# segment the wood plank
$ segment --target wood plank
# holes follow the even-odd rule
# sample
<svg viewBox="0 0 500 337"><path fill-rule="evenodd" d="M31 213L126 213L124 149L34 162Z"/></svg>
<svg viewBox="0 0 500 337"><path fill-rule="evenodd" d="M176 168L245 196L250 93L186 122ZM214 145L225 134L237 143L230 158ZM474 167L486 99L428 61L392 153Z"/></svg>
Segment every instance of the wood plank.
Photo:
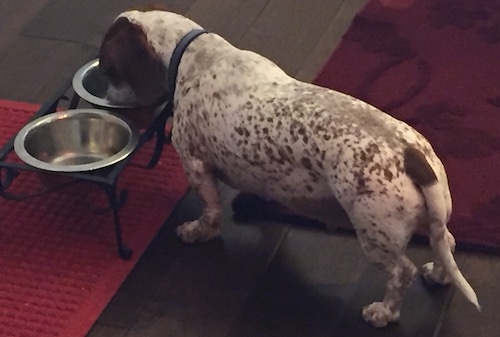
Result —
<svg viewBox="0 0 500 337"><path fill-rule="evenodd" d="M355 14L364 7L368 0L344 0L337 12L317 41L315 46L311 50L302 64L296 76L299 79L308 82L312 82L334 50L341 40L342 37L349 27Z"/></svg>
<svg viewBox="0 0 500 337"><path fill-rule="evenodd" d="M8 47L0 51L0 64L6 64L10 66L2 68L2 75L0 79L0 97L9 99L40 103L45 101L52 96L57 89L62 85L63 81L72 76L76 70L94 55L96 51L93 47L72 43L34 39L24 37L18 39Z"/></svg>
<svg viewBox="0 0 500 337"><path fill-rule="evenodd" d="M14 40L18 38L25 24L31 20L50 0L21 0L17 1L0 1L0 13L2 13L2 20L0 23L0 50L5 48Z"/></svg>
<svg viewBox="0 0 500 337"><path fill-rule="evenodd" d="M201 211L201 205L198 197L193 192L189 192L183 198L171 214L166 222L137 263L99 318L97 324L103 326L110 326L119 327L127 330L133 327L149 299L157 288L163 283L163 279L171 267L182 253L184 246L177 237L173 234L176 226L184 221L187 214L199 214Z"/></svg>
<svg viewBox="0 0 500 337"><path fill-rule="evenodd" d="M475 253L461 253L465 260L461 269L465 276L469 281L479 297L479 301L482 307L482 311L478 312L461 294L457 294L453 297L444 317L441 330L435 336L444 337L481 337L498 336L500 329L500 322L498 314L500 310L500 289L498 280L500 280L500 257L492 255Z"/></svg>
<svg viewBox="0 0 500 337"><path fill-rule="evenodd" d="M151 1L147 0L102 1L100 0L74 0L70 1L62 0L52 0L49 4L39 11L38 15L27 24L23 32L27 36L50 39L83 43L96 47L100 45L102 37L116 16L121 12L125 10L151 4ZM174 12L185 13L196 0L168 0L161 3Z"/></svg>
<svg viewBox="0 0 500 337"><path fill-rule="evenodd" d="M131 336L140 336L161 332L167 335L188 337L193 336L224 336L245 300L249 296L255 285L266 268L269 258L282 235L283 227L273 226L268 226L266 231L270 233L261 234L257 227L242 227L241 235L235 235L233 240L224 235L222 240L218 240L202 246L194 247L187 247L185 252L164 280L164 285L155 292L142 313L137 323L131 330Z"/></svg>
<svg viewBox="0 0 500 337"><path fill-rule="evenodd" d="M385 275L373 265L367 265L363 271L352 297L348 299L348 310L344 311L337 321L332 336L336 335L340 332L351 335L375 337L392 336L412 336L416 337L425 336L433 336L441 321L445 305L453 293L453 287L442 287L428 288L419 277L406 292L401 313L401 320L396 324L391 324L382 329L375 328L364 322L361 316L361 308L366 305L382 299L385 289ZM429 247L425 245L411 244L408 250L408 255L418 268L431 259L432 253ZM457 257L457 263L462 263L461 258Z"/></svg>
<svg viewBox="0 0 500 337"><path fill-rule="evenodd" d="M190 192L171 216L165 226L100 318L97 326L113 326L130 329L128 336L171 335L187 337L192 336L224 336L234 317L266 269L269 262L287 227L283 225L258 224L254 225L235 224L231 218L231 211L226 207L224 215L225 224L221 238L205 244L191 245L182 245L173 230L183 222L197 217L201 211L201 202L194 193ZM233 191L224 188L223 199L227 200Z"/></svg>
<svg viewBox="0 0 500 337"><path fill-rule="evenodd" d="M271 0L243 37L241 43L241 47L252 50L266 56L275 62L292 76L296 75L307 56L315 45L319 37L335 16L344 1L320 1L313 3L300 0Z"/></svg>
<svg viewBox="0 0 500 337"><path fill-rule="evenodd" d="M220 35L237 46L245 33L268 3L270 0L255 0L251 1L241 0L198 0L193 5L186 13L187 16L197 22L205 28Z"/></svg>
<svg viewBox="0 0 500 337"><path fill-rule="evenodd" d="M88 333L85 337L126 337L128 332L126 329L118 328L117 327L105 326L95 325Z"/></svg>
<svg viewBox="0 0 500 337"><path fill-rule="evenodd" d="M231 328L228 337L249 336L292 336L296 337L315 336L330 336L337 320L347 308L349 298L353 295L366 263L366 259L353 235L329 235L322 231L293 227L284 240L267 273Z"/></svg>
<svg viewBox="0 0 500 337"><path fill-rule="evenodd" d="M344 336L431 336L440 320L443 306L451 294L452 288L442 288L432 291L423 286L421 282L415 282L406 295L401 322L384 329L377 329L364 322L361 316L362 307L383 297L385 285L385 275L369 263L359 247L356 239L350 235L327 235L323 233L294 228L289 232L269 269L259 287L233 325L228 337L241 336L247 334L253 336L336 336L340 334ZM427 262L431 254L427 246L412 246L408 252L417 265Z"/></svg>

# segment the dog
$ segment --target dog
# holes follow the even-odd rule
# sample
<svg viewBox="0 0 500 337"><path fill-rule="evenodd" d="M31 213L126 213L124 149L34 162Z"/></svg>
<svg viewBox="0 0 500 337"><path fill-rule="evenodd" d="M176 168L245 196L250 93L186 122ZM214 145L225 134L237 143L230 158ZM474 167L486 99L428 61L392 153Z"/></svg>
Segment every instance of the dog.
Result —
<svg viewBox="0 0 500 337"><path fill-rule="evenodd" d="M215 181L220 180L241 191L280 203L303 215L334 225L331 209L340 206L347 215L369 260L381 266L388 276L385 296L381 302L375 302L362 309L364 319L379 328L399 319L404 291L416 277L417 269L405 253L408 242L418 225L428 227L435 260L422 267L423 278L430 282L442 284L452 283L480 310L477 296L458 268L453 256L455 241L447 226L452 206L445 168L428 141L409 125L354 97L332 90L299 81L289 76L272 61L254 52L238 49L217 34L203 32L188 42L175 67L171 65L174 50L185 35L202 27L184 16L161 10L130 10L119 15L104 36L99 54L101 71L109 78L109 99L133 99L143 103L153 102L171 91L173 102L173 120L172 141L191 185L199 194L205 205L200 219L182 224L176 231L182 240L190 243L210 240L219 234L221 226L221 207ZM173 70L179 73L169 85L169 73Z"/></svg>

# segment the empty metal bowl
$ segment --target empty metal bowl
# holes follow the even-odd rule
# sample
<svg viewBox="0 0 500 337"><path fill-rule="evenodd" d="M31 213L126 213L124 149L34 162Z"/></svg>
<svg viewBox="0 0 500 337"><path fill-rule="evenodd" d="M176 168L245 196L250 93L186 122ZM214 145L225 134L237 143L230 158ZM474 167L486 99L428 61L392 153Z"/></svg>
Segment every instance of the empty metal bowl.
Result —
<svg viewBox="0 0 500 337"><path fill-rule="evenodd" d="M138 131L134 125L122 118L103 110L91 109L76 109L49 114L30 122L21 129L16 136L14 144L14 149L18 156L27 164L40 169L55 172L77 172L95 170L117 163L127 157L135 148L138 142Z"/></svg>
<svg viewBox="0 0 500 337"><path fill-rule="evenodd" d="M108 80L99 70L99 59L94 59L81 67L75 74L72 80L72 85L75 92L84 100L96 107L112 111L125 116L139 127L147 127L151 122L154 117L164 109L167 102L163 101L150 106L146 106L131 102L117 102L111 101L107 98Z"/></svg>

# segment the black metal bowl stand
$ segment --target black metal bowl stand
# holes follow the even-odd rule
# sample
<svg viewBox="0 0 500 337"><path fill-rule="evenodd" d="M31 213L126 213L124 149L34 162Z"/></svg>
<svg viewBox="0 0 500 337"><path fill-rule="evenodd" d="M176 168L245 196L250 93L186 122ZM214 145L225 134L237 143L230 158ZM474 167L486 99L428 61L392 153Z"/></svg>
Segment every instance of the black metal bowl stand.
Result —
<svg viewBox="0 0 500 337"><path fill-rule="evenodd" d="M18 161L8 160L7 155L14 151L14 141L17 131L0 149L0 197L11 200L20 200L43 195L79 182L89 182L97 184L106 193L109 203L109 207L113 213L116 239L119 256L124 259L129 259L132 255L132 250L123 241L120 221L119 210L126 202L127 190L117 191L117 184L118 178L133 156L147 141L155 137L156 141L152 156L145 168L150 170L157 164L162 152L164 144L170 141L170 137L166 135L165 130L166 124L171 112L171 106L169 102L162 111L158 113L147 127L141 130L138 144L129 156L115 164L98 170L86 172L59 172L55 174L71 178L63 180L66 182L53 186L47 187L29 194L22 195L9 193L8 189L15 178L19 176L22 171L33 171L43 173L48 172ZM62 108L67 110L78 108L82 100L74 91L71 85L71 80L67 80L50 100L44 103L28 122Z"/></svg>

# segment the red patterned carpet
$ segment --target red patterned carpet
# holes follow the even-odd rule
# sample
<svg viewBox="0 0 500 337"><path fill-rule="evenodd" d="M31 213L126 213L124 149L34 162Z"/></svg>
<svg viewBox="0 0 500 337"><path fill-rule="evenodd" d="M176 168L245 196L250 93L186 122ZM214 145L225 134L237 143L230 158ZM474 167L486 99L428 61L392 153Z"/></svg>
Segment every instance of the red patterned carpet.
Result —
<svg viewBox="0 0 500 337"><path fill-rule="evenodd" d="M382 6L379 0L374 0L357 16L341 43L316 79L315 83L341 91L365 100L413 126L429 139L446 166L449 177L454 206L452 218L449 226L459 242L459 247L470 247L489 251L500 252L500 2L496 0L415 0L411 6L405 9L391 9Z"/></svg>
<svg viewBox="0 0 500 337"><path fill-rule="evenodd" d="M130 166L122 174L118 186L129 191L126 205L120 212L125 242L135 251L129 261L120 260L117 253L111 212L95 212L96 208L107 207L107 200L102 192L94 185L77 185L66 190L22 201L10 201L0 198L0 336L43 337L47 336L76 337L85 335L125 278L186 190L187 183L176 154L171 146L166 146L159 163L152 171ZM34 105L0 100L0 143L4 144L24 123L38 107ZM9 191L18 193L36 191L40 186L39 175L23 172L15 180ZM132 163L146 164L153 148L147 144L134 156Z"/></svg>

